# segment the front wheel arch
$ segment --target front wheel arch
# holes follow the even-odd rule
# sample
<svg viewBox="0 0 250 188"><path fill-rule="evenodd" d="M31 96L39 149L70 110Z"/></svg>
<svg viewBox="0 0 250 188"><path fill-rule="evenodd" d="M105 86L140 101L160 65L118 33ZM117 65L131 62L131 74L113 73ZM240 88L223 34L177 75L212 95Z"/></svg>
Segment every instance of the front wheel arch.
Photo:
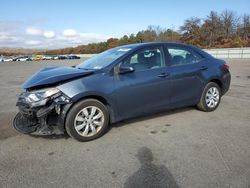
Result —
<svg viewBox="0 0 250 188"><path fill-rule="evenodd" d="M102 97L98 95L88 95L83 97L76 99L78 100L73 100L73 103L67 106L65 106L65 113L64 113L62 118L61 116L61 121L65 128L65 123L67 115L71 108L77 103L83 100L89 99L93 99L97 100L105 105L108 109L109 115L109 119L110 123L116 122L115 121L116 117L114 112L113 105L110 104L110 102L108 102L108 100L103 97Z"/></svg>
<svg viewBox="0 0 250 188"><path fill-rule="evenodd" d="M77 99L79 100L74 101L74 103L71 107L71 108L77 103L83 100L92 99L96 100L100 102L106 106L108 110L109 114L109 121L112 122L113 116L113 111L111 106L109 102L103 97L96 95L87 95L89 96L84 96L84 97Z"/></svg>

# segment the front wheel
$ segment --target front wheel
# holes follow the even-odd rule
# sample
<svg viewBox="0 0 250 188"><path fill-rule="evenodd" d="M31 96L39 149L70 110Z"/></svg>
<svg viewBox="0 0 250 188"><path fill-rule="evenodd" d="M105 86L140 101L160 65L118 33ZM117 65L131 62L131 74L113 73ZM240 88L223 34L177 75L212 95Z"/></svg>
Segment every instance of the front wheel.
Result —
<svg viewBox="0 0 250 188"><path fill-rule="evenodd" d="M109 114L107 108L104 104L97 100L93 99L86 99L75 104L71 109L67 115L65 125L66 130L69 135L79 141L89 141L97 138L102 136L106 131L109 123Z"/></svg>
<svg viewBox="0 0 250 188"><path fill-rule="evenodd" d="M199 109L206 112L210 112L215 110L219 105L221 98L221 90L217 83L211 82L207 84L204 89L202 95L198 104L197 105L198 109Z"/></svg>

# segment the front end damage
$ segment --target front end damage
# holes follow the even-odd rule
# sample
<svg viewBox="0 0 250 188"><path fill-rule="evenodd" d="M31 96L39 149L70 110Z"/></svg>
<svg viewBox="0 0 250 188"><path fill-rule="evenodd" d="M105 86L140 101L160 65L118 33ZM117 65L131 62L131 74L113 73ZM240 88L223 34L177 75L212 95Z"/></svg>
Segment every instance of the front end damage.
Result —
<svg viewBox="0 0 250 188"><path fill-rule="evenodd" d="M66 114L68 110L72 104L70 98L63 93L57 88L49 88L45 89L32 91L26 91L20 94L16 105L19 109L18 113L14 119L13 124L14 128L18 131L25 134L41 135L64 134L64 122Z"/></svg>

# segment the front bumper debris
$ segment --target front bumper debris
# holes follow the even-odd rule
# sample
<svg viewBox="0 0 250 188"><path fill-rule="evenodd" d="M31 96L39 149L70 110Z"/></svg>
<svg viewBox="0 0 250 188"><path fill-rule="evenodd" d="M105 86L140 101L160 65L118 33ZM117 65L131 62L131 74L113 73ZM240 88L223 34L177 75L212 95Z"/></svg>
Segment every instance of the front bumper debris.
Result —
<svg viewBox="0 0 250 188"><path fill-rule="evenodd" d="M26 94L22 93L18 98L16 105L19 109L18 113L14 119L13 124L14 128L18 131L25 134L41 135L64 134L64 120L66 112L65 110L68 110L72 103L71 102L69 97L68 97L61 92L57 94L48 98L42 103L38 106L31 102L30 102L25 98Z"/></svg>

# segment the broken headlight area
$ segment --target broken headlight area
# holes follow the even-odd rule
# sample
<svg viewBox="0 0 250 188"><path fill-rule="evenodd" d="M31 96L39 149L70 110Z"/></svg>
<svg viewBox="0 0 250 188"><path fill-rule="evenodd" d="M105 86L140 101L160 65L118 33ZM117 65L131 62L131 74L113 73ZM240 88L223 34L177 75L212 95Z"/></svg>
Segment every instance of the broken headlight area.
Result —
<svg viewBox="0 0 250 188"><path fill-rule="evenodd" d="M50 89L45 89L34 91L29 92L25 92L21 93L21 94L18 99L18 102L23 102L27 104L31 107L34 107L43 106L48 102L49 98L56 95L60 93L60 90L56 88L48 88Z"/></svg>
<svg viewBox="0 0 250 188"><path fill-rule="evenodd" d="M26 91L20 94L18 98L17 105L19 109L19 113L16 116L13 123L15 129L22 133L37 135L41 135L64 134L64 127L62 121L65 114L64 109L71 104L70 98L63 93L57 88L50 88L46 89L33 91Z"/></svg>

